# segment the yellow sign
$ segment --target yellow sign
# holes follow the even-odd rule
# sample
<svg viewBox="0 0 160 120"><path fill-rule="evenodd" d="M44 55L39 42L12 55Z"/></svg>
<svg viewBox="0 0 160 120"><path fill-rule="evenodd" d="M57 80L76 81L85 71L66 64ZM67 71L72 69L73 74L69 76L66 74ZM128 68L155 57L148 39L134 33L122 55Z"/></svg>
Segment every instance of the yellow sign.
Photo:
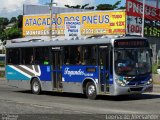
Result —
<svg viewBox="0 0 160 120"><path fill-rule="evenodd" d="M52 24L52 35L64 35L65 27L65 21L77 21L81 23L81 35L118 35L125 34L126 20L125 21L126 18L125 11L94 11L92 12L87 12L71 13L55 14L53 15ZM23 36L42 36L49 35L50 25L51 24L50 15L33 15L31 16L24 16L23 19Z"/></svg>

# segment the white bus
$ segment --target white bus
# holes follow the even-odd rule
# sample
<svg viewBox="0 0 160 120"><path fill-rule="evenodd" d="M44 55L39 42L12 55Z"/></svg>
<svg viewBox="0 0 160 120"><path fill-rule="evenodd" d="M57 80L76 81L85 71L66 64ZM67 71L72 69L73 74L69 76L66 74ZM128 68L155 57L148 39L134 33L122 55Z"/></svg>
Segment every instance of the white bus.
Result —
<svg viewBox="0 0 160 120"><path fill-rule="evenodd" d="M89 99L95 99L99 95L125 95L141 93L146 92L151 92L153 88L153 83L151 69L151 50L149 46L149 43L146 38L136 37L103 37L105 38L98 37L93 38L89 38L84 40L81 39L77 40L64 40L33 42L18 43L14 43L6 45L6 77L10 85L27 89L31 89L34 94L38 94L42 91L57 91L64 92L79 93L86 94Z"/></svg>

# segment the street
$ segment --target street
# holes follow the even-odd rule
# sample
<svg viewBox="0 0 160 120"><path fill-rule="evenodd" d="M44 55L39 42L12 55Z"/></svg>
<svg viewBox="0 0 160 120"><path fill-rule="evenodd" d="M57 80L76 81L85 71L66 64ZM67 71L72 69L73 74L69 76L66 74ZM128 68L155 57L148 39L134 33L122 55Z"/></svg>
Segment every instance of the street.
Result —
<svg viewBox="0 0 160 120"><path fill-rule="evenodd" d="M48 92L44 92L40 95L35 95L33 94L29 91L25 91L21 89L9 87L6 82L7 81L1 80L0 83L0 110L2 114L6 113L9 114L116 114L114 113L123 114L160 114L160 94L158 93L151 93L140 95L132 95L128 97L122 97L103 96L99 96L97 100L91 100L87 99L84 95L78 94L64 93Z"/></svg>

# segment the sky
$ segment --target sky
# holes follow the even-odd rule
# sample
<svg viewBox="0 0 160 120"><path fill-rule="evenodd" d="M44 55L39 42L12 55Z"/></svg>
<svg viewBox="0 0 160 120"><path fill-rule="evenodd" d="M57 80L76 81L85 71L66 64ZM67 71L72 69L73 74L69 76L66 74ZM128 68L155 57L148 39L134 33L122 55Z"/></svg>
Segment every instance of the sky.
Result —
<svg viewBox="0 0 160 120"><path fill-rule="evenodd" d="M21 14L24 12L22 12L23 10L23 4L34 4L45 5L51 1L49 0L0 0L1 3L0 8L0 17L8 17L9 19L14 16L16 17ZM76 5L78 4L83 5L88 3L93 6L95 6L102 3L102 4L104 3L109 4L113 4L119 0L52 0L58 4L56 5L61 7L67 4L72 5ZM122 6L124 6L126 0L122 0Z"/></svg>

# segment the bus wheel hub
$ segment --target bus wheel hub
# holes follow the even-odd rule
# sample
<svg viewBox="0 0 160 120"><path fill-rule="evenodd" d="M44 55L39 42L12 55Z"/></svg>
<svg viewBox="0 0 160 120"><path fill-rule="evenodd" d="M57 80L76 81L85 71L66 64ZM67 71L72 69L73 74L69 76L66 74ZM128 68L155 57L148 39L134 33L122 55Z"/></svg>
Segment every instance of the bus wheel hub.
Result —
<svg viewBox="0 0 160 120"><path fill-rule="evenodd" d="M92 85L91 84L88 88L88 94L91 95L95 93L95 87Z"/></svg>

